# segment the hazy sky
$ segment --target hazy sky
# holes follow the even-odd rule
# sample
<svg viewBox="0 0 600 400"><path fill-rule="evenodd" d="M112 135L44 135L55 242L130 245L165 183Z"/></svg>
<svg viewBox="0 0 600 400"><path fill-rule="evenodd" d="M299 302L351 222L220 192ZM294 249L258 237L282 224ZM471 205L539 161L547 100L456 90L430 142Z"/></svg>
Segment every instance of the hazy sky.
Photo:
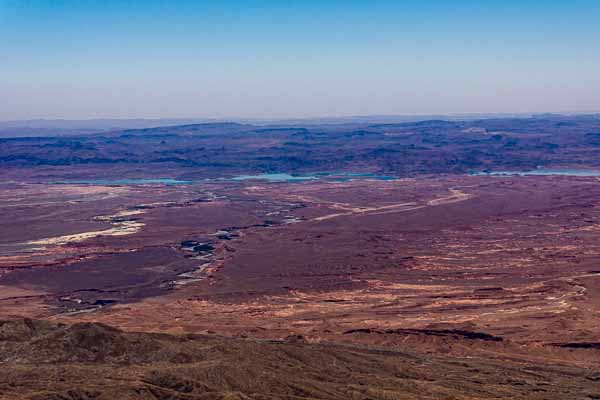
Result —
<svg viewBox="0 0 600 400"><path fill-rule="evenodd" d="M221 0L207 1L85 1L0 0L0 119L130 117L276 117L493 112L600 111L600 0L462 0L266 1Z"/></svg>

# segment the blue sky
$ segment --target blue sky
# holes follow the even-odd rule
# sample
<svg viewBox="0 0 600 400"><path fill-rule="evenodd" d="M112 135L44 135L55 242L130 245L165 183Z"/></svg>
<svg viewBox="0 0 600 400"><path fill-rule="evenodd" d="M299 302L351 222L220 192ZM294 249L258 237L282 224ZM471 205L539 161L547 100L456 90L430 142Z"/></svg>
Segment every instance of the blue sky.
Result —
<svg viewBox="0 0 600 400"><path fill-rule="evenodd" d="M384 114L412 114L568 111L600 111L600 2L596 0L551 1L547 0L413 1L310 1L64 1L0 0L0 119L131 117L288 117Z"/></svg>

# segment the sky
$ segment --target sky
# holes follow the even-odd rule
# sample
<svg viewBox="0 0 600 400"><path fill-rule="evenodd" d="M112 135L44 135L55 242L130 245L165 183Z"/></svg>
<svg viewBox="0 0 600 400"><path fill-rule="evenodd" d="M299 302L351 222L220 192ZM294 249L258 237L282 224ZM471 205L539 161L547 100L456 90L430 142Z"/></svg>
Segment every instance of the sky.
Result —
<svg viewBox="0 0 600 400"><path fill-rule="evenodd" d="M47 118L81 119L94 118L277 118L330 116L483 113L578 112L600 111L600 0L430 0L260 1L244 0L184 1L0 0L0 120Z"/></svg>

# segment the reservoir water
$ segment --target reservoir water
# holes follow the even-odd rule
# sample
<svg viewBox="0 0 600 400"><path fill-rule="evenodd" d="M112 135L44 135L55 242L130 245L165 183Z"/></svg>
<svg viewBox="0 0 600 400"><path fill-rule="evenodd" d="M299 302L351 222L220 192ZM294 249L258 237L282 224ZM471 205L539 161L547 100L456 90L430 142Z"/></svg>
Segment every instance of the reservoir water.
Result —
<svg viewBox="0 0 600 400"><path fill-rule="evenodd" d="M249 175L242 175L230 178L235 181L254 180L263 180L273 182L286 182L301 181L316 180L320 178L312 175L302 176L292 175L285 173L265 173L267 174Z"/></svg>
<svg viewBox="0 0 600 400"><path fill-rule="evenodd" d="M323 180L341 182L357 179L391 180L396 179L394 176L379 175L372 173L335 172L318 172L311 175L294 175L286 173L271 173L252 175L239 175L231 179L235 181L254 180L263 180L271 182L298 182L316 180Z"/></svg>
<svg viewBox="0 0 600 400"><path fill-rule="evenodd" d="M396 177L371 173L339 172L320 172L307 175L298 175L286 173L266 173L251 175L240 175L229 178L218 178L217 180L243 181L252 180L260 180L270 182L301 182L319 180L334 182L344 182L359 179L394 180ZM140 178L138 179L130 178L128 179L99 179L77 180L61 181L51 182L54 184L77 184L100 185L148 185L153 184L176 185L198 183L202 181L181 180L170 178ZM214 179L205 179L204 181L210 181Z"/></svg>

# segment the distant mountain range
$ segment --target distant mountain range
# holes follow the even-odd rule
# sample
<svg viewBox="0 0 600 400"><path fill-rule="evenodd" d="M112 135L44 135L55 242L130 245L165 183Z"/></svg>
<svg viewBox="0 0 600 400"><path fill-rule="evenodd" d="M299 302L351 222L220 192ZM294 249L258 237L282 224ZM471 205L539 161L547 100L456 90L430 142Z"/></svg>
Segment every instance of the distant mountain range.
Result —
<svg viewBox="0 0 600 400"><path fill-rule="evenodd" d="M436 119L398 122L389 119L367 122L284 124L261 125L235 122L211 122L155 127L95 130L91 129L30 128L26 130L7 128L8 135L0 140L0 167L65 167L69 166L104 167L145 166L149 168L172 168L174 176L189 179L272 172L309 173L324 171L365 171L396 176L411 176L423 174L458 173L492 170L528 170L541 166L550 167L579 166L597 169L600 165L597 152L600 147L600 115L563 116L555 115L461 120ZM21 137L16 137L16 132L22 132Z"/></svg>
<svg viewBox="0 0 600 400"><path fill-rule="evenodd" d="M40 119L0 121L0 137L25 137L82 135L130 129L142 129L162 127L209 123L215 123L232 122L262 126L333 125L398 123L437 120L460 121L493 118L528 118L533 117L556 118L563 117L568 114L499 114L464 114L442 115L378 115L302 118L274 119L233 118L223 119L193 118L121 119L82 119L78 120L60 119ZM591 114L582 114L582 115L599 117L600 114Z"/></svg>

